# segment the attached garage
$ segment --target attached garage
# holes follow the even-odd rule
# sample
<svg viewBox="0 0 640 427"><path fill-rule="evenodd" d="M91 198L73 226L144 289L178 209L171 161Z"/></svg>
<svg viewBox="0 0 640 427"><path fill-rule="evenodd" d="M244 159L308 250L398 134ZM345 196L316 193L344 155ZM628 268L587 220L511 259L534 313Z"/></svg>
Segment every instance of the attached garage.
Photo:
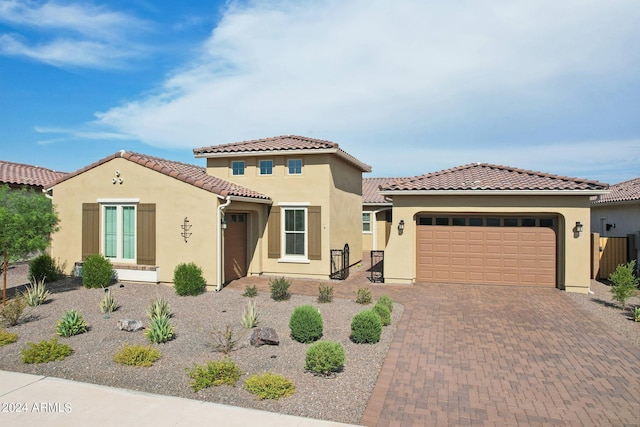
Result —
<svg viewBox="0 0 640 427"><path fill-rule="evenodd" d="M556 287L556 232L552 226L557 222L552 218L520 217L504 217L494 216L484 217L446 216L441 213L434 216L422 215L417 217L416 240L416 280L427 282L443 282L468 284L524 285L529 286Z"/></svg>

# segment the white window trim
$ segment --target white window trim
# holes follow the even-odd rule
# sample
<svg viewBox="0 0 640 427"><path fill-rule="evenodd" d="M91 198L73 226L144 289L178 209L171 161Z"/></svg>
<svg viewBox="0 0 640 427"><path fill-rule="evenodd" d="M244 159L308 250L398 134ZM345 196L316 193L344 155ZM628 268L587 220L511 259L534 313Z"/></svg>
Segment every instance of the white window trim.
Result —
<svg viewBox="0 0 640 427"><path fill-rule="evenodd" d="M361 213L365 214L369 214L369 231L364 231L366 230L362 229L362 232L364 234L373 234L373 227L374 221L372 221L372 217L375 217L373 216L371 211L364 211ZM361 228L363 228L364 222L364 220L363 219L361 226Z"/></svg>
<svg viewBox="0 0 640 427"><path fill-rule="evenodd" d="M125 259L122 255L122 246L121 244L123 239L122 232L122 207L134 207L134 230L137 230L137 206L139 199L97 199L100 204L101 213L100 226L101 254L106 257L105 253L106 251L105 245L106 245L105 233L106 207L116 207L116 228L117 232L116 245L116 258L107 258L112 262L134 264L137 262L137 231L134 234L134 242L133 246L134 252L132 259Z"/></svg>
<svg viewBox="0 0 640 427"><path fill-rule="evenodd" d="M292 159L287 159L287 166L286 164L287 170L287 175L294 176L298 176L303 174L304 167L304 163L302 158L290 158ZM289 162L292 161L296 161L294 160L299 160L300 162L300 173L290 173L290 169Z"/></svg>
<svg viewBox="0 0 640 427"><path fill-rule="evenodd" d="M307 202L294 202L290 203L279 203L278 205L282 207L281 212L281 256L277 261L281 263L295 263L306 264L310 263L308 256L308 234L309 230L308 217L308 207L311 204ZM299 210L304 209L305 230L304 231L304 255L290 255L285 253L286 249L286 234L285 230L286 212L288 210Z"/></svg>
<svg viewBox="0 0 640 427"><path fill-rule="evenodd" d="M275 167L275 163L273 160L269 159L262 159L258 161L258 175L261 176L273 176ZM263 175L262 171L261 162L266 162L269 161L271 162L271 173L264 173Z"/></svg>

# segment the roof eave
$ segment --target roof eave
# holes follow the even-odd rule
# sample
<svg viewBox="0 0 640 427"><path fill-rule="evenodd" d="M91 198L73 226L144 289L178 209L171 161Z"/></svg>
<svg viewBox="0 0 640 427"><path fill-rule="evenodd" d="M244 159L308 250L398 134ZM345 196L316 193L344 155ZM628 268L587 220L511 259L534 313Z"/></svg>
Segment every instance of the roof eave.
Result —
<svg viewBox="0 0 640 427"><path fill-rule="evenodd" d="M607 194L609 190L382 190L379 194L387 196L400 195L453 195L457 196L464 195L503 195L507 196L518 195L525 195L529 196L534 195L569 195L592 196Z"/></svg>

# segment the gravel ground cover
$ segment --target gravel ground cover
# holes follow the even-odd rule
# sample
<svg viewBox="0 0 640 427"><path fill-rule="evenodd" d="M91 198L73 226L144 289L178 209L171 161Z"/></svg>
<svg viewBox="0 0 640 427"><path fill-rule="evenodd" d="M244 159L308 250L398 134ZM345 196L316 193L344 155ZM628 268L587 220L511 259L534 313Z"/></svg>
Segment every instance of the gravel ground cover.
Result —
<svg viewBox="0 0 640 427"><path fill-rule="evenodd" d="M194 297L178 297L171 286L146 284L117 284L110 287L112 294L121 307L116 312L106 315L100 312L98 304L104 294L103 289L84 289L77 279L69 278L47 285L52 292L47 303L37 307L27 307L25 321L7 330L18 335L18 341L0 348L0 369L62 378L161 394L177 396L308 417L348 423L359 423L403 311L401 304L395 304L391 325L384 328L381 342L371 345L353 344L349 339L351 319L358 312L371 306L363 306L352 300L335 299L332 303L319 304L314 297L293 295L289 301L275 302L264 291L254 299L258 308L260 326L274 327L280 336L280 346L253 347L248 343L251 332L240 325L242 312L250 298L241 296L242 291L227 289L218 293L210 292ZM308 303L319 308L324 322L323 339L342 342L346 353L345 369L333 378L318 377L304 371L304 360L308 345L298 343L289 337L289 319L294 307ZM123 366L113 361L113 355L125 344L149 344L143 332L127 332L118 330L117 321L121 319L138 319L149 325L144 311L156 296L168 299L174 314L171 320L176 332L176 339L157 346L163 355L152 367L142 368ZM224 329L228 323L241 337L240 348L228 354L244 373L236 387L224 385L193 392L185 369L224 357L214 347L213 331ZM89 325L89 332L68 338L59 337L59 342L69 344L75 352L65 360L30 366L21 362L21 351L27 344L56 336L56 323L70 309L79 309ZM283 375L294 382L297 391L293 396L276 401L270 400L260 401L243 388L244 380L250 375L269 371ZM9 276L18 274L23 266L9 272Z"/></svg>

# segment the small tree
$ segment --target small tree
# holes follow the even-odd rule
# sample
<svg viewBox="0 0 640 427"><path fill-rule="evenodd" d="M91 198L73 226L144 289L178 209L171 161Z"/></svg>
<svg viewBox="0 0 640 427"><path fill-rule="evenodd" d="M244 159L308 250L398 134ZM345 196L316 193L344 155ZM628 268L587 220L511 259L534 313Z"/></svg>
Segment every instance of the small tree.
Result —
<svg viewBox="0 0 640 427"><path fill-rule="evenodd" d="M633 260L628 263L618 265L615 271L609 275L609 280L614 284L611 288L612 295L612 299L620 303L622 309L626 309L626 301L637 294L637 290L639 279L634 276L635 260Z"/></svg>
<svg viewBox="0 0 640 427"><path fill-rule="evenodd" d="M51 233L57 231L58 218L51 201L43 194L28 189L16 190L10 189L8 185L2 185L0 189L0 249L3 259L3 282L2 303L6 304L6 273L8 262L25 259L30 255L44 250L48 247Z"/></svg>

